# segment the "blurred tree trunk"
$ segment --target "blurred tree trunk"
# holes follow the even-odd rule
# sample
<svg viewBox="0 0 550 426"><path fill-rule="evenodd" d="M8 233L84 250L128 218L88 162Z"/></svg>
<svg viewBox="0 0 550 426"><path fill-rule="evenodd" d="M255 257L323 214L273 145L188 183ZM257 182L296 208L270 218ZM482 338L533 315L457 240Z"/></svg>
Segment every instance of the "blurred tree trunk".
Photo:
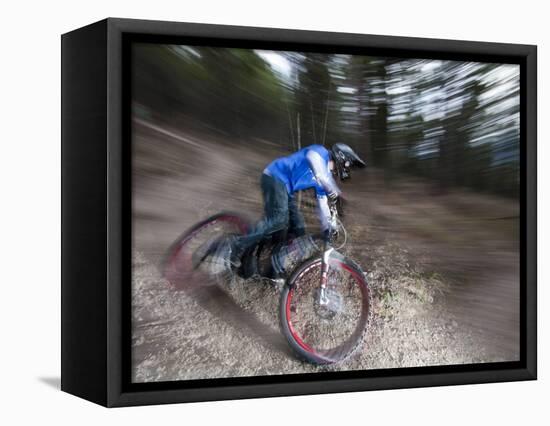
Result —
<svg viewBox="0 0 550 426"><path fill-rule="evenodd" d="M311 53L307 53L301 65L301 69L298 77L299 81L299 87L297 91L297 108L301 113L300 125L301 129L302 146L310 145L314 143L321 144L323 140L325 115L328 107L328 91L330 87L330 76L326 62L326 55Z"/></svg>

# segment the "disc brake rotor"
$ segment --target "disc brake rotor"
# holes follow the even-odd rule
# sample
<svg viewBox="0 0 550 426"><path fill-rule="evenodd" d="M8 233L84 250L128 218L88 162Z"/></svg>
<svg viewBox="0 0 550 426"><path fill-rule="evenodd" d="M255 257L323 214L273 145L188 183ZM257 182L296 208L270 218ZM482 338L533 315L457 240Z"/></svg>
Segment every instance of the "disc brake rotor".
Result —
<svg viewBox="0 0 550 426"><path fill-rule="evenodd" d="M343 298L339 291L335 289L327 288L325 290L325 298L324 303L321 303L321 288L317 288L314 293L314 305L315 313L320 317L324 319L332 319L342 312L343 302Z"/></svg>

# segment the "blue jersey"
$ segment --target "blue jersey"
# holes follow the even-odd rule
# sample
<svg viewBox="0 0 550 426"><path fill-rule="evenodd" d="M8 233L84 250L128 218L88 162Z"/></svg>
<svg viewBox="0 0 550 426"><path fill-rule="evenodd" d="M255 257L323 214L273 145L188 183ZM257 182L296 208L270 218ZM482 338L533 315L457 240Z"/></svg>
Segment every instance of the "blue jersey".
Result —
<svg viewBox="0 0 550 426"><path fill-rule="evenodd" d="M288 156L277 158L268 165L263 172L281 181L285 184L288 194L292 194L298 191L314 188L318 196L326 195L328 191L338 190L328 169L328 164L330 160L330 154L328 150L320 145L310 145ZM316 165L314 160L312 165L312 163L312 158L318 160ZM325 184L329 180L330 185Z"/></svg>

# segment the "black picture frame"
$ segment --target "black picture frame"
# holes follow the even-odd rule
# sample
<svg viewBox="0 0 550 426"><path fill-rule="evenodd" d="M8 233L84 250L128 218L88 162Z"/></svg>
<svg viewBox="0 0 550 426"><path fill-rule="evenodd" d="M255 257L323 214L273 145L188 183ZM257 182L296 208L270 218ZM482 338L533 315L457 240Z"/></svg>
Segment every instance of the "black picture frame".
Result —
<svg viewBox="0 0 550 426"><path fill-rule="evenodd" d="M110 18L62 35L62 369L61 386L64 391L109 407L136 405L389 389L537 379L536 360L536 269L537 263L536 226L537 46L525 45L367 35L122 19ZM206 45L262 48L277 50L341 51L399 57L433 58L514 63L520 65L520 146L521 180L520 211L521 219L520 361L512 362L271 376L199 380L180 382L130 383L130 265L131 207L129 145L129 81L127 77L130 42L152 40L163 43L189 41Z"/></svg>

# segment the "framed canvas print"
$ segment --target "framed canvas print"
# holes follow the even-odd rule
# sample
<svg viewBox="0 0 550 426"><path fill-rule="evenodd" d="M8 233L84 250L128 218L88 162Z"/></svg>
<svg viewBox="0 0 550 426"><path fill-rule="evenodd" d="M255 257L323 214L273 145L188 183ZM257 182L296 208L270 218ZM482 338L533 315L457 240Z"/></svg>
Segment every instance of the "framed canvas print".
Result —
<svg viewBox="0 0 550 426"><path fill-rule="evenodd" d="M62 390L107 406L119 406L536 379L536 46L117 19L107 19L62 36Z"/></svg>

